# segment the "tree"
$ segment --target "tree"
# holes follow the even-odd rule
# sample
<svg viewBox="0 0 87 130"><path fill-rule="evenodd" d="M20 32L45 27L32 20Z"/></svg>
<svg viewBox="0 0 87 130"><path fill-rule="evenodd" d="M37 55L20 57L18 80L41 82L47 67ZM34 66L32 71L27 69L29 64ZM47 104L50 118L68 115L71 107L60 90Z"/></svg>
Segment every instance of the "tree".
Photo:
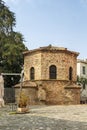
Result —
<svg viewBox="0 0 87 130"><path fill-rule="evenodd" d="M77 82L82 84L86 83L84 84L87 84L87 78L77 76Z"/></svg>
<svg viewBox="0 0 87 130"><path fill-rule="evenodd" d="M24 44L24 39L22 34L18 32L15 32L13 28L15 27L16 23L15 14L9 10L9 9L2 0L0 0L0 72L3 73L8 73L6 72L15 73L20 73L23 65L23 57L22 52L26 50L27 50L27 49ZM12 76L14 77L9 76L6 76L4 77L5 81L5 87L10 87L18 82L20 77L18 76Z"/></svg>
<svg viewBox="0 0 87 130"><path fill-rule="evenodd" d="M2 1L2 0L0 0L0 32L3 32L8 35L8 33L12 32L14 25L15 27L16 21L15 16L13 12L12 13L6 5L5 6L5 2Z"/></svg>

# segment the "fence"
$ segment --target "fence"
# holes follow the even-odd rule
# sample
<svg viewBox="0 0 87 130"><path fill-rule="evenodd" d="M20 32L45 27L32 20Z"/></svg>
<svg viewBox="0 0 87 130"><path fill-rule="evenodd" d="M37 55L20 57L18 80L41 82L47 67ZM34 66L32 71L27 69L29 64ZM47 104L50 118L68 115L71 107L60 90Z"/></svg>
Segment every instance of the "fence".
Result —
<svg viewBox="0 0 87 130"><path fill-rule="evenodd" d="M4 91L4 99L5 103L14 103L15 101L15 89L13 88L5 88Z"/></svg>

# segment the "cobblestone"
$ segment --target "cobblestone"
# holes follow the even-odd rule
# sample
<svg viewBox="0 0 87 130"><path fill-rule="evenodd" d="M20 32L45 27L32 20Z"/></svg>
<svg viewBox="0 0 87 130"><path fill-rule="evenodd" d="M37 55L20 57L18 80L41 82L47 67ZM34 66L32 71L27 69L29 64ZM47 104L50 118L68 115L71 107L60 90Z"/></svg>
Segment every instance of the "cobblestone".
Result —
<svg viewBox="0 0 87 130"><path fill-rule="evenodd" d="M70 105L62 106L58 105L60 106L29 106L30 112L26 114L10 114L12 110L11 109L9 106L5 106L4 108L0 108L0 130L87 130L87 105Z"/></svg>

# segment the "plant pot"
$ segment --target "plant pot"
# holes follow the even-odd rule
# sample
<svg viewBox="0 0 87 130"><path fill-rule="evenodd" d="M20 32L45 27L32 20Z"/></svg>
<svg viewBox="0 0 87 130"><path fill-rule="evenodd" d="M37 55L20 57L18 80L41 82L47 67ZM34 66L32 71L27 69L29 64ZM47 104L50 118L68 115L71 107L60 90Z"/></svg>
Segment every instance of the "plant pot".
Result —
<svg viewBox="0 0 87 130"><path fill-rule="evenodd" d="M29 112L29 108L26 107L22 108L18 107L17 110L17 112L22 113L24 113Z"/></svg>

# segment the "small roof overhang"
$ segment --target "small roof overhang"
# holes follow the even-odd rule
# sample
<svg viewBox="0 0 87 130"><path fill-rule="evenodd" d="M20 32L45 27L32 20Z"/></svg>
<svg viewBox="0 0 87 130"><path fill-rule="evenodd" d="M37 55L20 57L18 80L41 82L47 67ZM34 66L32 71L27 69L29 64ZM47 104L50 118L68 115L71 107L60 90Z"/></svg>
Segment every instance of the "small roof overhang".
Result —
<svg viewBox="0 0 87 130"><path fill-rule="evenodd" d="M20 88L22 86L24 88L29 87L33 88L37 88L37 84L33 81L26 80L28 81L24 81L20 83L15 85L14 87L16 88Z"/></svg>

